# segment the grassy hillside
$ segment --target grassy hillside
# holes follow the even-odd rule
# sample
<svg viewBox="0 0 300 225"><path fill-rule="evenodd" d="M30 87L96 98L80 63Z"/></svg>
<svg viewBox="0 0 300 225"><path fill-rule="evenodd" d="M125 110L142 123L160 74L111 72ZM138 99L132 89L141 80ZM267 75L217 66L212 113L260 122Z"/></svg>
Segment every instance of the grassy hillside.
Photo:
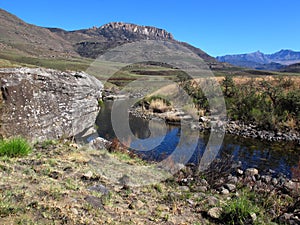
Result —
<svg viewBox="0 0 300 225"><path fill-rule="evenodd" d="M80 57L66 58L62 57L56 58L51 58L31 56L22 54L16 51L3 51L1 52L0 53L0 67L18 67L22 66L31 67L42 67L61 70L63 71L67 70L82 71L86 70L92 61L91 59L82 58Z"/></svg>
<svg viewBox="0 0 300 225"><path fill-rule="evenodd" d="M63 57L78 56L78 54L73 50L73 46L67 41L52 32L47 29L33 25L27 23L21 20L17 17L1 9L0 10L0 41L1 45L0 47L1 51L6 50L13 51L17 51L25 55L30 55L42 57Z"/></svg>

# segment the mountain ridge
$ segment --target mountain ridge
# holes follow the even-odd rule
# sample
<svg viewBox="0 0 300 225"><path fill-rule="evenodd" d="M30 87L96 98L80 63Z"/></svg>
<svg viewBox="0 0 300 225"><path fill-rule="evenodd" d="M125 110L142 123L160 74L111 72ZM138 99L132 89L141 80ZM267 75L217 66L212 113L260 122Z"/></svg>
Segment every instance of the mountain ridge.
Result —
<svg viewBox="0 0 300 225"><path fill-rule="evenodd" d="M226 62L232 64L236 66L246 67L254 69L258 69L263 70L263 69L272 70L278 70L283 68L286 66L300 62L300 52L295 51L286 49L283 49L279 51L271 54L265 54L259 51L254 52L250 53L241 54L237 54L221 56L216 57L216 59L220 62Z"/></svg>

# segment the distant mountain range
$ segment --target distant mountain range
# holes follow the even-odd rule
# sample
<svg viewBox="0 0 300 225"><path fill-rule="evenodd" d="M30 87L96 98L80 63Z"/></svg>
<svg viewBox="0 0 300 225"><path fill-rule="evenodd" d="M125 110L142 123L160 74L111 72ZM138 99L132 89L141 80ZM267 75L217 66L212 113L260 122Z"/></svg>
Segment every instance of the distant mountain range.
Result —
<svg viewBox="0 0 300 225"><path fill-rule="evenodd" d="M187 43L181 42L174 39L173 35L165 30L159 28L148 26L143 26L120 22L114 22L106 24L102 26L72 31L68 31L58 28L45 28L26 23L17 17L9 13L4 10L0 9L0 58L10 59L12 53L19 56L27 56L51 58L59 58L63 57L68 59L73 58L89 58L93 59L110 49L122 44L142 40L164 40L178 43L188 48L204 60L212 69L218 68L230 67L229 65L218 62L215 58L210 56L205 52ZM9 57L3 53L9 52Z"/></svg>
<svg viewBox="0 0 300 225"><path fill-rule="evenodd" d="M264 70L280 70L285 68L286 66L291 65L296 63L300 63L300 52L298 52L290 50L280 50L280 51L273 54L265 54L259 51L252 53L244 54L230 55L220 56L215 58L220 62L224 62L229 63L236 66L245 67L253 69Z"/></svg>

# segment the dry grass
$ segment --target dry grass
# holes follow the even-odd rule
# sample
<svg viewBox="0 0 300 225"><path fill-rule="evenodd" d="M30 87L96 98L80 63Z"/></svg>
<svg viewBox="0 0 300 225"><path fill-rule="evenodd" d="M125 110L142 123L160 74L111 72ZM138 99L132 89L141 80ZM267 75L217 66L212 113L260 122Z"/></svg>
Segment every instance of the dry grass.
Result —
<svg viewBox="0 0 300 225"><path fill-rule="evenodd" d="M168 111L172 108L166 104L162 99L154 99L156 100L152 100L150 104L150 109L151 109L154 111L152 112L163 113Z"/></svg>
<svg viewBox="0 0 300 225"><path fill-rule="evenodd" d="M176 187L162 183L156 188L152 186L139 187L131 189L124 189L103 176L89 161L99 161L99 167L106 163L108 155L115 159L135 164L134 160L119 153L112 154L98 150L92 150L85 148L74 148L71 144L67 143L39 143L31 154L23 158L0 158L0 224L106 224L163 224L169 221L175 224L194 224L202 219L201 214L193 212L191 206L187 204L185 199L178 201L176 210L171 211L171 206L163 197L176 192ZM106 194L97 191L90 191L89 188L96 185L104 185L110 193Z"/></svg>

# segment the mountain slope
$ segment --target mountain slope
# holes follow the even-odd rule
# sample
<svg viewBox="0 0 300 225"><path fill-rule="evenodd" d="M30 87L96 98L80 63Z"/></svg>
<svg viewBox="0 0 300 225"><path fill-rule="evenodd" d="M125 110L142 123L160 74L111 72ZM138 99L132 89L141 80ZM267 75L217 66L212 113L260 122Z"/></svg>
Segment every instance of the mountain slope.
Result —
<svg viewBox="0 0 300 225"><path fill-rule="evenodd" d="M1 9L0 10L0 35L1 51L13 51L19 53L23 53L24 55L41 56L47 56L45 57L54 56L76 56L78 55L74 50L71 44L67 41L47 29L26 23L17 17Z"/></svg>
<svg viewBox="0 0 300 225"><path fill-rule="evenodd" d="M245 54L229 55L216 57L219 62L225 62L230 63L237 66L246 67L256 69L278 70L283 68L285 64L286 65L290 65L291 64L300 62L300 52L296 52L291 50L282 50L273 54L265 54L259 51L252 53Z"/></svg>
<svg viewBox="0 0 300 225"><path fill-rule="evenodd" d="M294 64L300 62L300 52L296 52L291 50L282 50L273 54L267 55L268 59L272 62L281 63L279 64L288 65Z"/></svg>
<svg viewBox="0 0 300 225"><path fill-rule="evenodd" d="M99 27L100 28L94 27L89 29L85 29L73 31L65 31L61 29L53 28L47 28L51 31L58 35L64 39L69 41L73 44L75 49L81 56L91 58L95 58L103 53L109 49L125 43L143 40L165 40L178 43L186 47L192 51L213 67L219 67L221 68L225 66L216 61L216 59L210 56L206 53L200 49L193 46L187 43L181 42L175 40L172 34L163 29L158 28L149 26L142 26L134 24L119 22L112 22Z"/></svg>
<svg viewBox="0 0 300 225"><path fill-rule="evenodd" d="M113 22L104 25L98 28L94 27L89 29L85 29L73 31L70 32L59 29L48 28L49 30L58 35L64 39L69 41L73 44L74 48L81 56L91 58L95 58L109 49L125 43L148 39L153 40L174 40L172 35L166 31L162 29L157 28L148 26L138 26L138 25L119 22Z"/></svg>
<svg viewBox="0 0 300 225"><path fill-rule="evenodd" d="M296 64L289 65L283 68L282 71L284 72L299 73L300 73L300 63L296 63Z"/></svg>

